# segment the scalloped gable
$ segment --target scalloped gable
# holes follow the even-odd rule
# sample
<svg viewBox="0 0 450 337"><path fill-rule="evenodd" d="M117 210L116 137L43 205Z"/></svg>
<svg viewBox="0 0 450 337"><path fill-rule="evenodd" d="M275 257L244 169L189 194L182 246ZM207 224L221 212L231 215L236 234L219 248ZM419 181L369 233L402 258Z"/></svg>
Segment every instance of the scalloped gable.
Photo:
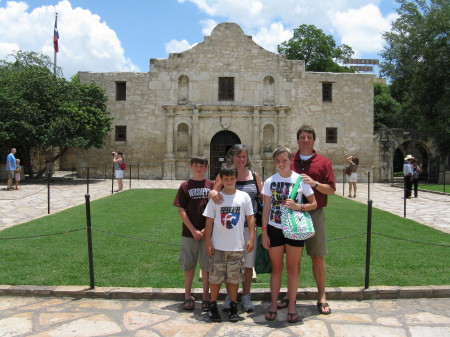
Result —
<svg viewBox="0 0 450 337"><path fill-rule="evenodd" d="M216 65L223 69L224 65L229 70L241 70L241 63L245 60L253 59L254 66L262 66L268 62L283 63L294 63L303 68L304 61L298 60L286 60L284 56L279 54L268 51L253 41L251 36L245 34L241 27L234 23L225 22L216 26L211 33L211 36L205 36L204 41L196 45L190 49L179 53L170 53L168 59L151 59L152 70L159 68L171 68L176 64L180 65L181 63L186 67L190 62L208 64L210 69Z"/></svg>

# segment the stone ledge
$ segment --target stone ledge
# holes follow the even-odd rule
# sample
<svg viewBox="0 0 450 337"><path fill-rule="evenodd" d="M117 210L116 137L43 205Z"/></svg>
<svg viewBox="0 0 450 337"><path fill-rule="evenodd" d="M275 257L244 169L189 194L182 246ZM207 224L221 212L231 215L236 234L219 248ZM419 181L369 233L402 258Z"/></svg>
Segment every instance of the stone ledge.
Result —
<svg viewBox="0 0 450 337"><path fill-rule="evenodd" d="M55 297L91 298L124 299L167 300L182 301L184 297L184 289L178 288L142 288L120 287L98 287L91 289L85 286L43 286L9 285L0 285L0 296L22 296ZM333 287L326 288L326 292L328 300L364 300L387 299L435 298L450 298L450 286L445 285L441 286L410 286L406 287L388 286L377 286L366 289L361 287ZM299 288L297 297L299 301L306 300L317 300L317 288ZM270 289L264 288L254 288L252 291L252 299L262 301L270 301ZM193 293L199 300L202 295L202 288L194 288ZM280 290L280 296L284 296L288 290L285 287ZM219 300L225 298L225 289L222 289Z"/></svg>

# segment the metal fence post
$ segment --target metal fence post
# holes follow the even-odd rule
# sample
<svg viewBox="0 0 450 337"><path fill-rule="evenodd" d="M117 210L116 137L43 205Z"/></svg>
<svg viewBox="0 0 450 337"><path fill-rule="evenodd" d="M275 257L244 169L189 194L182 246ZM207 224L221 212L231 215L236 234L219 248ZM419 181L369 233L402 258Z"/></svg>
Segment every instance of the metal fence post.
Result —
<svg viewBox="0 0 450 337"><path fill-rule="evenodd" d="M368 171L368 200L370 200L370 171Z"/></svg>
<svg viewBox="0 0 450 337"><path fill-rule="evenodd" d="M90 195L86 193L85 197L86 201L86 210L87 228L88 250L89 267L90 279L90 289L94 289L95 288L94 275L93 254L92 239L91 221L90 206Z"/></svg>
<svg viewBox="0 0 450 337"><path fill-rule="evenodd" d="M367 226L367 230L366 251L366 258L365 279L365 289L369 288L370 271L370 267L371 245L371 236L372 214L372 206L373 202L372 200L368 200L368 211Z"/></svg>
<svg viewBox="0 0 450 337"><path fill-rule="evenodd" d="M111 194L115 193L114 192L114 162L112 165L112 169L111 184Z"/></svg>
<svg viewBox="0 0 450 337"><path fill-rule="evenodd" d="M87 170L87 194L89 194L89 188L90 172L90 168L88 165Z"/></svg>
<svg viewBox="0 0 450 337"><path fill-rule="evenodd" d="M131 189L132 175L132 165L129 165L129 189Z"/></svg>
<svg viewBox="0 0 450 337"><path fill-rule="evenodd" d="M48 214L50 214L50 168L47 173L47 184L48 200Z"/></svg>

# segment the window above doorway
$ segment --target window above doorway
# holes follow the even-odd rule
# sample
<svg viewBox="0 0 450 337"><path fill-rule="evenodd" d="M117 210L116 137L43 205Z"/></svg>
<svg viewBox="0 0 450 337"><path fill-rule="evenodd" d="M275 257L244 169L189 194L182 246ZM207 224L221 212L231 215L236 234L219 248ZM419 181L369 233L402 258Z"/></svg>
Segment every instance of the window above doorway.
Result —
<svg viewBox="0 0 450 337"><path fill-rule="evenodd" d="M234 77L219 77L219 81L218 100L221 101L233 101L234 99Z"/></svg>

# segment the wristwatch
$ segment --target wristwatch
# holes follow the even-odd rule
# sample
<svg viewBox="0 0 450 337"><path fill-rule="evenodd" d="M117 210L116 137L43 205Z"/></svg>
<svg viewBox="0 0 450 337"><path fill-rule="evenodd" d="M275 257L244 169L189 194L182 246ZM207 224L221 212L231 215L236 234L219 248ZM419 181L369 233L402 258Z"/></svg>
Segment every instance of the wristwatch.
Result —
<svg viewBox="0 0 450 337"><path fill-rule="evenodd" d="M319 184L316 180L315 182L315 184L314 188L317 188Z"/></svg>

